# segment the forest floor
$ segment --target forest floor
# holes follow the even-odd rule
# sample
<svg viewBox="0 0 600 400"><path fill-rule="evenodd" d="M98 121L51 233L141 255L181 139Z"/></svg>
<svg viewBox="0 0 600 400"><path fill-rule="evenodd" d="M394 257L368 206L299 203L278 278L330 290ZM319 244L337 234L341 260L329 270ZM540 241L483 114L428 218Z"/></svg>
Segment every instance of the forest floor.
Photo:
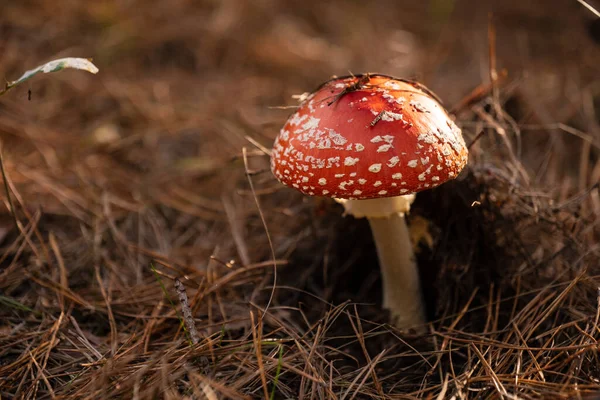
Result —
<svg viewBox="0 0 600 400"><path fill-rule="evenodd" d="M0 398L178 399L182 398L365 399L369 398L482 399L584 398L600 392L600 193L600 98L598 26L593 14L576 1L506 1L494 8L474 0L403 2L232 0L210 1L5 1L0 14L0 76L9 81L45 61L68 56L91 57L100 70L96 76L75 70L40 76L0 97L1 166L5 174L0 215ZM469 164L457 180L418 195L408 222L427 225L434 242L416 245L430 321L425 335L395 330L381 306L380 272L367 221L343 217L341 207L329 200L305 197L279 184L268 170L267 150L296 102L291 96L312 90L333 75L375 72L422 81L444 100L471 147ZM181 325L185 291L197 334Z"/></svg>

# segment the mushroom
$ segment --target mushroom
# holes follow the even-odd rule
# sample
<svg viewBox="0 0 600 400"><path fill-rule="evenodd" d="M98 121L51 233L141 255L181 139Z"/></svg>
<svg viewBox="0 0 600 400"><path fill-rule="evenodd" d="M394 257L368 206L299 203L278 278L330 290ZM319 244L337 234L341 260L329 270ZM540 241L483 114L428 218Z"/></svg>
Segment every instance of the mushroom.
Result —
<svg viewBox="0 0 600 400"><path fill-rule="evenodd" d="M433 188L456 177L467 163L468 151L459 129L432 92L418 83L377 74L367 74L335 78L325 83L304 99L294 114L290 116L275 141L271 156L271 170L279 181L310 196L329 196L345 206L345 214L359 218L366 217L369 221L378 254L383 284L383 306L390 311L392 321L399 328L423 329L426 321L418 271L405 219L417 192Z"/></svg>

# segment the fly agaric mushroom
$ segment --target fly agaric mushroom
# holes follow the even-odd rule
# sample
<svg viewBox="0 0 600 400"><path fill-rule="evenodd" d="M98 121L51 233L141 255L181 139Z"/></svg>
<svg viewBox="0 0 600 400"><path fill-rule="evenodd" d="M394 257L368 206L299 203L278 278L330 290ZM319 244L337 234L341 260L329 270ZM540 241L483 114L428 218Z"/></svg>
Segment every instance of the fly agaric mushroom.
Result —
<svg viewBox="0 0 600 400"><path fill-rule="evenodd" d="M389 310L396 327L422 329L425 322L425 309L420 288L419 275L404 216L408 212L417 192L435 187L456 177L467 163L468 151L460 131L436 98L428 89L418 83L377 74L335 78L325 83L302 101L298 109L288 120L276 138L271 156L271 170L280 182L308 195L331 197L343 205L347 215L368 218L378 253L383 283L383 306Z"/></svg>

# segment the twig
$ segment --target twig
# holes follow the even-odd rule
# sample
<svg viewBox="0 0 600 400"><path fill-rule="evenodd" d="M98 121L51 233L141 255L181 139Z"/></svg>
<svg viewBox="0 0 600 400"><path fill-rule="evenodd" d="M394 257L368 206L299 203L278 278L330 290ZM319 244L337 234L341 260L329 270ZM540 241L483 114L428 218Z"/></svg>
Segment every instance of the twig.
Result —
<svg viewBox="0 0 600 400"><path fill-rule="evenodd" d="M481 84L476 87L466 96L457 103L457 104L450 108L450 112L453 114L457 114L467 107L481 100L487 96L493 88L493 84L491 82L489 83ZM508 72L503 68L498 75L496 81L496 86L503 82L508 75Z"/></svg>
<svg viewBox="0 0 600 400"><path fill-rule="evenodd" d="M153 263L150 263L151 270L152 270L165 296L168 300L173 310L174 310L186 335L188 335L187 328L183 319L180 315L164 284L161 277L159 273L155 268ZM190 344L194 344L193 343L190 338Z"/></svg>
<svg viewBox="0 0 600 400"><path fill-rule="evenodd" d="M342 97L347 94L359 90L370 81L370 74L365 74L358 77L357 81L352 84L345 86L343 90L335 96L333 100L327 104L329 106L333 105L336 102Z"/></svg>
<svg viewBox="0 0 600 400"><path fill-rule="evenodd" d="M199 338L189 302L185 287L177 277L174 281L174 286L177 291L179 299L182 309L183 318L185 323L191 340L194 345L199 343Z"/></svg>
<svg viewBox="0 0 600 400"><path fill-rule="evenodd" d="M484 135L485 131L486 130L481 130L472 141L468 146L467 148L470 152L472 146Z"/></svg>
<svg viewBox="0 0 600 400"><path fill-rule="evenodd" d="M382 111L377 114L377 115L370 124L370 127L374 127L382 118L385 115L386 111L387 110L382 110Z"/></svg>

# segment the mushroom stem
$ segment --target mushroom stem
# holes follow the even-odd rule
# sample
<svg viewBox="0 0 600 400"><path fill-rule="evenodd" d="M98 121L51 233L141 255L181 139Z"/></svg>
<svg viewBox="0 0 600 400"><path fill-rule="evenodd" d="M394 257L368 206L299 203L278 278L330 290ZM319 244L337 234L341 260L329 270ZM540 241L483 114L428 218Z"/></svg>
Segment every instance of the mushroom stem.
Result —
<svg viewBox="0 0 600 400"><path fill-rule="evenodd" d="M383 306L390 311L392 320L395 326L401 329L413 328L422 333L426 319L418 269L405 219L405 213L409 212L411 204L416 197L412 194L385 198L362 200L353 200L335 199L344 206L346 215L351 215L356 218L366 217L369 221L376 246L382 275L383 297Z"/></svg>
<svg viewBox="0 0 600 400"><path fill-rule="evenodd" d="M425 313L421 290L419 274L406 223L404 213L396 213L386 218L368 217L376 246L382 275L383 295L383 307L389 310L395 326L402 329L411 327L422 331L425 320Z"/></svg>

